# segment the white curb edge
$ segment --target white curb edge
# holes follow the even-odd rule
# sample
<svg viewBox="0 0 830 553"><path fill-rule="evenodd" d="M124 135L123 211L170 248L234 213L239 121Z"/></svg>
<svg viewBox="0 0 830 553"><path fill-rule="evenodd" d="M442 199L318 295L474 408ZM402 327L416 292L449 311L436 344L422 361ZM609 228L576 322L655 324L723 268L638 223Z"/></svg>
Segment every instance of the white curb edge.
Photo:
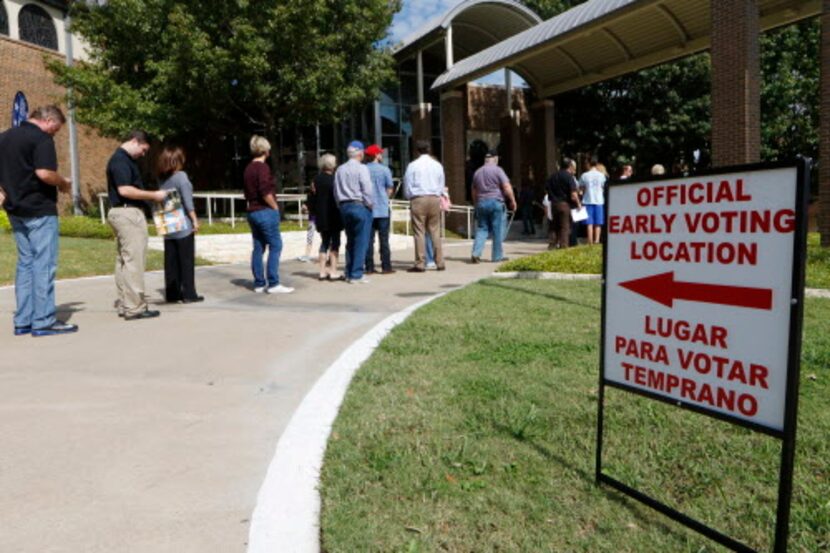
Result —
<svg viewBox="0 0 830 553"><path fill-rule="evenodd" d="M443 292L424 300L386 318L346 349L341 355L323 374L304 398L278 441L275 453L258 494L257 503L251 518L247 553L316 553L320 551L319 532L321 499L318 492L319 478L327 443L333 424L354 374L392 329L407 319L414 311L447 293Z"/></svg>

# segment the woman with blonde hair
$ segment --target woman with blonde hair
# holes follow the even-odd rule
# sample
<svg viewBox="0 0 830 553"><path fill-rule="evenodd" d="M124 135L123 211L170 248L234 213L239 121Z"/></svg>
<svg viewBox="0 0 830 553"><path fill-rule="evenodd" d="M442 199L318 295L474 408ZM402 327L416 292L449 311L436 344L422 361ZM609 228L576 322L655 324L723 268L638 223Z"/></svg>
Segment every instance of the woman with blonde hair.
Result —
<svg viewBox="0 0 830 553"><path fill-rule="evenodd" d="M254 135L250 142L250 148L253 158L246 168L244 174L244 193L247 204L248 218L253 240L253 248L251 266L254 279L254 291L258 293L283 294L292 293L294 289L280 284L279 275L279 260L282 249L282 240L280 230L280 213L276 198L276 189L270 168L266 162L271 152L271 144L262 136ZM268 250L267 275L263 266L263 258L266 249Z"/></svg>
<svg viewBox="0 0 830 553"><path fill-rule="evenodd" d="M322 155L318 161L319 172L312 184L312 190L309 195L308 202L310 209L315 212L317 230L321 236L321 243L319 251L319 280L342 280L343 276L337 273L337 268L343 225L339 208L334 196L334 173L337 166L336 157L329 153Z"/></svg>
<svg viewBox="0 0 830 553"><path fill-rule="evenodd" d="M182 206L187 215L184 229L164 235L164 247L165 295L167 303L191 303L204 301L204 297L197 294L195 284L195 234L199 229L199 223L195 210L193 199L193 186L184 170L186 157L182 148L175 146L165 146L157 161L157 175L163 180L160 186L160 190L176 191L181 199Z"/></svg>

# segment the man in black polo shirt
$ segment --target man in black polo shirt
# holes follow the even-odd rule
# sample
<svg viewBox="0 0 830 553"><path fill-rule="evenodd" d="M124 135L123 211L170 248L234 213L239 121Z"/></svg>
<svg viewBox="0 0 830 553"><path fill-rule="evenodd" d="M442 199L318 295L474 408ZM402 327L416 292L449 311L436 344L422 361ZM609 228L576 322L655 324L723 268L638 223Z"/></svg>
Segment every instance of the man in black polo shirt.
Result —
<svg viewBox="0 0 830 553"><path fill-rule="evenodd" d="M549 177L546 182L546 189L551 206L552 215L551 228L549 235L549 249L557 248L566 248L570 246L571 223L571 209L581 208L581 204L578 191L578 184L575 178L576 164L574 160L565 157L563 161L563 168Z"/></svg>
<svg viewBox="0 0 830 553"><path fill-rule="evenodd" d="M130 132L109 160L106 171L108 187L108 194L111 207L107 218L117 237L117 253L115 275L118 314L126 320L135 320L157 317L160 313L154 310L149 310L144 295L144 280L145 264L148 236L146 213L147 202L156 201L163 201L166 195L165 191L146 191L136 160L144 156L150 148L147 133L136 130Z"/></svg>
<svg viewBox="0 0 830 553"><path fill-rule="evenodd" d="M3 205L8 213L17 246L18 256L15 282L16 310L14 318L14 335L48 336L78 331L78 326L56 320L54 283L58 257L58 219L57 205L58 191L68 192L71 188L71 182L57 173L57 157L53 137L65 123L64 114L55 106L45 106L34 110L27 122L0 135L0 185L4 198Z"/></svg>

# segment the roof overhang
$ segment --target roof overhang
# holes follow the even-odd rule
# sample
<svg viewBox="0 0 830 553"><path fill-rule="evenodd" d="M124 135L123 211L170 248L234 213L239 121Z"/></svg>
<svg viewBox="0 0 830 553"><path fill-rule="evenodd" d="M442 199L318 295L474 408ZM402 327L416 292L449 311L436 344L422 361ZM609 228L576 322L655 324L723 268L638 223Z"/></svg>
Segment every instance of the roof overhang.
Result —
<svg viewBox="0 0 830 553"><path fill-rule="evenodd" d="M589 0L589 1L459 62L440 76L433 85L433 89L452 88L482 77L502 68L510 68L526 78L540 97L552 96L703 51L710 47L711 23L710 0ZM821 10L821 0L757 0L760 11L760 27L765 31L818 15Z"/></svg>
<svg viewBox="0 0 830 553"><path fill-rule="evenodd" d="M442 52L444 38L449 27L453 27L453 40L456 60L472 55L507 38L541 23L541 18L534 12L522 4L514 0L467 0L458 4L447 12L432 20L406 38L392 49L392 53L399 62L414 56L420 51L432 50L436 53Z"/></svg>

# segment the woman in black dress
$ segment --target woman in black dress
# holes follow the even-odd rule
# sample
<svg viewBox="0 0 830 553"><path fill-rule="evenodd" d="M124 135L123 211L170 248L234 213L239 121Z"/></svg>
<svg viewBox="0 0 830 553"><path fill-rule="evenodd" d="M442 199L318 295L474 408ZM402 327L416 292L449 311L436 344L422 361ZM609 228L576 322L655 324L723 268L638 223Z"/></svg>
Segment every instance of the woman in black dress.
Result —
<svg viewBox="0 0 830 553"><path fill-rule="evenodd" d="M315 214L317 230L321 236L321 244L319 252L319 280L342 280L343 276L337 273L337 267L340 243L343 226L338 206L334 196L334 174L337 164L335 156L331 154L323 154L320 159L318 165L320 171L314 180L308 198L309 212Z"/></svg>

